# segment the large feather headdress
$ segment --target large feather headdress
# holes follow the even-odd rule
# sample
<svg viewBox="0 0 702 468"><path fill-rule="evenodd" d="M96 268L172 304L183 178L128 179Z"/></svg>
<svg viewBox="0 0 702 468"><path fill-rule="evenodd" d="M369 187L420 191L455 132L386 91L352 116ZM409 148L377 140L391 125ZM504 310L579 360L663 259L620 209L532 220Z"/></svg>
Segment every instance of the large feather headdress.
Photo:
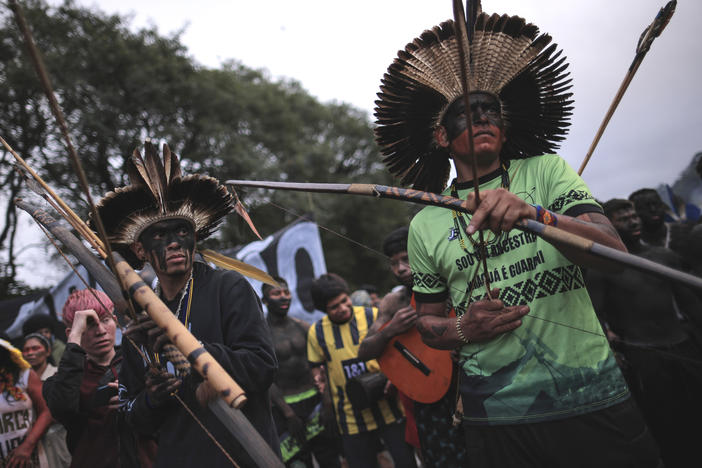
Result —
<svg viewBox="0 0 702 468"><path fill-rule="evenodd" d="M470 54L468 75L471 92L485 92L497 96L501 104L507 139L502 149L501 159L525 158L554 151L567 132L573 104L565 59L547 34L540 34L537 27L516 16L479 13L472 26L468 20ZM405 184L417 189L439 192L445 188L450 168L448 152L436 144L433 133L449 105L462 95L459 52L454 22L449 20L425 32L401 50L384 75L375 108L376 124L375 134L387 168Z"/></svg>
<svg viewBox="0 0 702 468"><path fill-rule="evenodd" d="M143 264L128 247L135 242L147 227L157 222L168 219L185 219L192 223L199 241L212 234L224 217L234 209L234 199L227 189L214 178L197 174L182 177L179 160L166 144L163 145L163 162L155 145L147 141L144 146L144 156L136 149L126 165L126 171L130 180L130 185L118 188L104 196L97 204L97 209L104 225L111 247L123 255L134 268L141 268ZM94 228L92 219L89 224Z"/></svg>

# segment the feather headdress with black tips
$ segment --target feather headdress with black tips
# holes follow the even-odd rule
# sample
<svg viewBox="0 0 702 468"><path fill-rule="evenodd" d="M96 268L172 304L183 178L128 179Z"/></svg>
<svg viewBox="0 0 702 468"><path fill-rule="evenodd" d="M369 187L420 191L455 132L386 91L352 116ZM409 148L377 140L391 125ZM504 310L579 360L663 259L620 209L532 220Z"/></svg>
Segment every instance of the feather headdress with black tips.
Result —
<svg viewBox="0 0 702 468"><path fill-rule="evenodd" d="M132 253L129 246L135 242L146 228L159 221L170 219L184 219L193 224L198 240L203 240L212 234L226 215L234 209L234 198L224 186L217 179L197 174L182 176L179 161L166 144L163 145L163 161L159 155L157 148L147 140L144 146L144 157L137 148L125 166L131 185L118 188L107 194L99 201L97 208L106 230L111 247L122 254L134 268L140 269L144 264Z"/></svg>
<svg viewBox="0 0 702 468"><path fill-rule="evenodd" d="M529 157L553 152L566 135L573 104L565 59L547 34L540 34L537 27L516 16L482 14L479 10L469 12L467 22L470 50L468 77L471 92L485 92L497 96L501 104L507 139L502 149L501 158L505 160ZM440 192L445 188L450 168L448 151L438 146L434 138L434 132L449 105L462 96L460 61L454 21L449 20L425 32L402 49L383 77L375 109L376 125L376 140L384 156L383 160L390 172L415 189Z"/></svg>

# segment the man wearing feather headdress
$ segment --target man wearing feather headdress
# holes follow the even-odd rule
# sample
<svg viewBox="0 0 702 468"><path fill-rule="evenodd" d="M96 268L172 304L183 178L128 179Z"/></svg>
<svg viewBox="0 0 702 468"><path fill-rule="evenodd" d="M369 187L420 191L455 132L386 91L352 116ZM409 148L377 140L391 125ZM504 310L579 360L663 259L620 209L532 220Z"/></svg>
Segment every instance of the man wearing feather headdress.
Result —
<svg viewBox="0 0 702 468"><path fill-rule="evenodd" d="M137 150L126 165L131 184L109 193L99 202L98 209L112 248L122 254L132 267L139 269L148 261L157 275L156 292L167 306L246 392L248 400L242 411L274 451L279 453L268 392L277 367L272 341L257 296L243 276L233 271L214 270L195 256L195 243L210 235L233 208L233 197L216 179L196 174L182 177L178 158L164 145L162 162L156 147L146 141L144 158ZM256 466L239 444L212 413L197 404L207 392L198 375L193 372L178 380L169 372L146 372L146 364L132 346L125 346L125 363L120 374L120 384L127 388L126 418L136 431L158 434L160 443L155 466L232 466L227 458L171 394L176 392L240 466ZM136 341L149 344L152 352L158 353L167 341L166 335L150 320L142 319L126 332Z"/></svg>
<svg viewBox="0 0 702 468"><path fill-rule="evenodd" d="M535 219L620 250L626 249L585 184L554 151L567 129L572 103L566 63L550 37L519 17L488 15L477 11L467 21L469 110L465 109L457 35L454 21L447 21L422 34L402 50L383 78L375 114L377 118L376 137L389 170L414 188L465 199L474 212L473 217L435 207L426 207L411 221L408 249L419 318L417 326L426 344L440 349L460 349L459 413L464 424L470 467L617 466L657 467L658 451L630 395L591 305L573 252L561 251L535 235L511 229L519 219ZM446 300L451 299L458 318L446 318ZM457 178L447 188L450 160L454 162ZM477 180L480 189L479 202L473 187ZM476 234L484 230L484 241Z"/></svg>

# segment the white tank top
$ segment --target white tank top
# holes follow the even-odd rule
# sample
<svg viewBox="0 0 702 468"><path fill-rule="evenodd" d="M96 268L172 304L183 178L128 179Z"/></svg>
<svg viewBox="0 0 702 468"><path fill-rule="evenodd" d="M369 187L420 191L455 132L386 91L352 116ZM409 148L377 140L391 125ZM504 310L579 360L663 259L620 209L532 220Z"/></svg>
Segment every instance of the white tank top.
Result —
<svg viewBox="0 0 702 468"><path fill-rule="evenodd" d="M28 385L29 369L20 372L17 385L22 391L26 398L22 400L16 400L10 395L6 395L6 392L0 393L0 467L4 468L8 462L9 453L24 441L26 434L35 420L36 416L32 402L26 390ZM48 468L48 464L40 441L33 452L30 467L35 468Z"/></svg>

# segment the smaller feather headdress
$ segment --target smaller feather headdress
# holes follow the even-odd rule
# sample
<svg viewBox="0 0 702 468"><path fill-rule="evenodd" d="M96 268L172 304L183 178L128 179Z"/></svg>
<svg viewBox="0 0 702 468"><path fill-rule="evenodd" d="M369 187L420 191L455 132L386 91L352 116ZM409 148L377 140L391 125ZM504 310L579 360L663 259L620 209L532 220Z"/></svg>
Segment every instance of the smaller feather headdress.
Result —
<svg viewBox="0 0 702 468"><path fill-rule="evenodd" d="M554 151L567 132L573 104L565 59L547 34L539 34L538 28L519 17L475 12L474 23L470 18L467 25L470 50L468 77L471 92L483 92L495 95L500 100L507 138L500 154L503 159L525 158ZM401 50L384 75L376 104L376 140L384 156L383 161L391 173L416 189L440 192L445 188L450 168L448 152L436 144L433 133L450 104L463 95L460 62L455 23L449 20L425 32Z"/></svg>
<svg viewBox="0 0 702 468"><path fill-rule="evenodd" d="M118 188L104 196L97 204L97 209L104 225L111 247L123 255L134 268L140 268L144 265L132 252L128 246L136 242L145 229L157 222L169 219L185 219L192 223L199 240L203 240L212 234L226 215L234 209L234 198L218 180L211 177L197 174L182 176L179 161L166 144L163 145L163 161L159 155L157 148L147 140L144 146L144 157L137 148L126 164L126 171L130 181L130 185ZM92 219L89 223L94 230Z"/></svg>

